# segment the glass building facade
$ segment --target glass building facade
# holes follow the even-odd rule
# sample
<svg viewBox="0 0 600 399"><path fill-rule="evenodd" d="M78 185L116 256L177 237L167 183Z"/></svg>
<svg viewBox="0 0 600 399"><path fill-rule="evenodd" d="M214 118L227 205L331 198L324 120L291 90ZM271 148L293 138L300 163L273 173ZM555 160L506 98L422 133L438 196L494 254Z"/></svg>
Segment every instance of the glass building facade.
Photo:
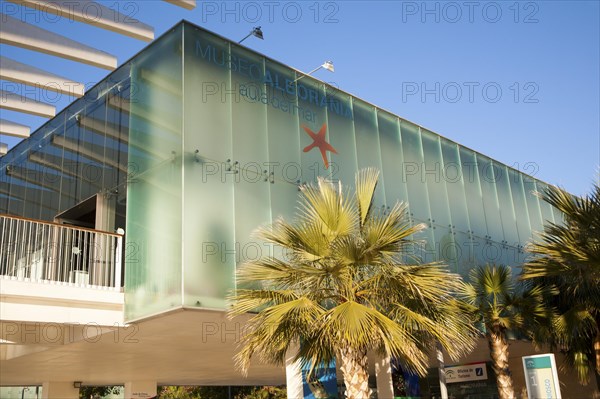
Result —
<svg viewBox="0 0 600 399"><path fill-rule="evenodd" d="M547 221L556 221L561 215L532 193L545 190L545 183L273 60L184 21L142 51L1 159L0 212L47 221L98 192L116 201L115 226L126 228L125 269L126 319L133 320L181 307L225 309L225 295L235 287L235 266L275 250L251 239L252 230L279 217L293 218L300 184L314 182L319 175L351 186L357 169L373 166L381 171L375 204L384 212L398 201L408 201L412 222L430 226L420 236L427 244L415 250L423 261L441 260L463 276L477 264L496 263L518 266L525 260L524 246ZM310 146L323 139L332 146L324 159L319 149Z"/></svg>

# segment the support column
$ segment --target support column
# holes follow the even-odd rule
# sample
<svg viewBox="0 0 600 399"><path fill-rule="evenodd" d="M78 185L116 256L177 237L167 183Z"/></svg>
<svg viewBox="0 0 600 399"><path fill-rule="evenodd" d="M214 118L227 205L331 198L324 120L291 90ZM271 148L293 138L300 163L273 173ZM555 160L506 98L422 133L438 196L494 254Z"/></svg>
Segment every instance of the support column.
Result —
<svg viewBox="0 0 600 399"><path fill-rule="evenodd" d="M96 195L96 208L95 229L104 231L113 232L115 231L115 223L116 203L117 195L104 190ZM117 227L123 227L122 225Z"/></svg>
<svg viewBox="0 0 600 399"><path fill-rule="evenodd" d="M303 388L303 382L301 366L299 361L294 361L295 351L289 350L286 360L286 375L287 397L289 399L304 399Z"/></svg>
<svg viewBox="0 0 600 399"><path fill-rule="evenodd" d="M156 381L134 381L125 383L125 399L148 399L153 398L157 396L157 385Z"/></svg>
<svg viewBox="0 0 600 399"><path fill-rule="evenodd" d="M43 383L42 394L42 399L79 399L79 388L73 388L74 381L68 382L47 382Z"/></svg>
<svg viewBox="0 0 600 399"><path fill-rule="evenodd" d="M390 359L389 357L385 358L378 357L375 362L375 367L377 390L377 397L381 399L394 398L393 388L392 373Z"/></svg>

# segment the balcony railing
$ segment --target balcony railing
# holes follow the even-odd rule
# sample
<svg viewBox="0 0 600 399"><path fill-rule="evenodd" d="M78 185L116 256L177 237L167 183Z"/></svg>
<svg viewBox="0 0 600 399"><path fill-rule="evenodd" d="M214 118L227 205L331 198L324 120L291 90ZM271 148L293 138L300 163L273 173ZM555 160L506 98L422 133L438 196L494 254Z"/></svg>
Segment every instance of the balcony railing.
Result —
<svg viewBox="0 0 600 399"><path fill-rule="evenodd" d="M0 214L0 277L33 282L58 283L87 287L120 288L122 268L122 235L101 231L14 217Z"/></svg>

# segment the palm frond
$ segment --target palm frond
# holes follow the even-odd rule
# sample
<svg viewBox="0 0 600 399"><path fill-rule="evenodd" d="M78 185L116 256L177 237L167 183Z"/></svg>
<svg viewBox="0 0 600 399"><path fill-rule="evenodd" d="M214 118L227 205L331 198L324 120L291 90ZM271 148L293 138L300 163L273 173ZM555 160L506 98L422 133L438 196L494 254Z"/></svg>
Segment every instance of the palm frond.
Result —
<svg viewBox="0 0 600 399"><path fill-rule="evenodd" d="M266 290L252 289L238 289L235 295L228 296L227 299L232 302L228 316L231 318L247 313L256 311L266 305L270 305L281 304L293 301L298 299L298 295L292 290L276 290L270 289Z"/></svg>
<svg viewBox="0 0 600 399"><path fill-rule="evenodd" d="M241 342L241 349L235 357L236 364L242 372L247 373L251 358L255 353L259 353L259 358L264 362L280 365L284 363L287 350L305 334L310 336L311 332L316 326L316 322L325 310L318 305L304 296L296 299L267 307L250 319L246 326Z"/></svg>
<svg viewBox="0 0 600 399"><path fill-rule="evenodd" d="M375 215L366 222L364 228L364 235L366 243L367 252L378 253L390 258L399 253L405 251L408 246L414 242L408 238L426 228L425 224L420 224L412 226L408 223L407 205L403 203L397 203L389 212L387 215Z"/></svg>
<svg viewBox="0 0 600 399"><path fill-rule="evenodd" d="M380 312L374 309L352 301L343 303L328 311L324 316L321 334L330 337L334 337L341 342L346 343L349 347L363 349L375 347L384 347L391 356L402 360L406 368L420 375L425 375L427 367L427 354L418 346L416 338L409 329L404 328L401 324L395 322Z"/></svg>
<svg viewBox="0 0 600 399"><path fill-rule="evenodd" d="M424 229L424 225L410 226L406 204L397 203L388 213L374 211L373 204L379 171L369 167L356 175L356 190L353 196L343 191L342 187L322 179L315 185L304 186L294 224L278 218L271 226L259 227L255 235L273 246L273 254L241 265L237 273L238 291L229 297L233 303L229 316L234 317L249 312L257 312L249 321L236 360L239 367L246 372L252 357L256 356L262 361L281 365L289 348L300 343L296 358L310 368L331 361L340 353L364 353L371 350L399 359L405 369L424 376L430 351L438 341L454 359L473 349L476 332L466 303L455 297L464 288L460 276L449 271L446 266L436 263L407 265L403 264L414 242L413 235Z"/></svg>
<svg viewBox="0 0 600 399"><path fill-rule="evenodd" d="M538 316L546 315L546 310L539 295L534 295L535 291L524 295L515 286L510 267L502 265L485 265L471 270L469 282L465 284L461 297L470 305L475 317L478 317L484 323L487 330L499 329L503 330L520 328L524 325L525 319L523 315L526 308L533 311L537 311Z"/></svg>
<svg viewBox="0 0 600 399"><path fill-rule="evenodd" d="M544 295L544 302L553 309L552 329L543 328L544 333L536 336L548 344L557 346L565 352L566 367L573 369L577 374L581 383L588 383L590 370L600 370L600 364L596 364L596 358L593 354L593 342L600 328L600 185L594 184L592 191L589 195L582 197L573 196L561 188L552 186L537 195L562 213L562 220L546 224L536 240L529 245L529 250L534 257L523 267L522 279L555 288L550 295Z"/></svg>
<svg viewBox="0 0 600 399"><path fill-rule="evenodd" d="M379 171L374 168L361 169L357 174L355 183L356 187L356 201L358 205L360 226L363 226L371 210L379 175Z"/></svg>
<svg viewBox="0 0 600 399"><path fill-rule="evenodd" d="M323 178L319 178L317 187L310 185L302 187L302 194L301 205L299 209L302 221L314 224L317 222L323 235L330 239L330 240L340 235L348 235L355 227L355 212L349 200L344 194L340 185L337 186Z"/></svg>

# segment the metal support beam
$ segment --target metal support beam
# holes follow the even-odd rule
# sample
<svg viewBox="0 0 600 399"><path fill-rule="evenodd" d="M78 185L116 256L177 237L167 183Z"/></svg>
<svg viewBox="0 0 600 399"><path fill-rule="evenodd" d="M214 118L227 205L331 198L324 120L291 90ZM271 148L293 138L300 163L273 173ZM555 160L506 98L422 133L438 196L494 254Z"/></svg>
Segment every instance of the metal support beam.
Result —
<svg viewBox="0 0 600 399"><path fill-rule="evenodd" d="M16 137L25 138L29 137L30 133L30 127L25 125L3 119L0 119L0 134L12 136Z"/></svg>
<svg viewBox="0 0 600 399"><path fill-rule="evenodd" d="M165 1L183 8L190 10L196 8L196 0L163 0Z"/></svg>
<svg viewBox="0 0 600 399"><path fill-rule="evenodd" d="M5 14L0 14L0 43L24 48L48 54L102 68L112 70L116 68L117 64L117 58L109 54L47 30L26 23Z"/></svg>
<svg viewBox="0 0 600 399"><path fill-rule="evenodd" d="M30 98L21 96L17 94L8 92L0 89L0 108L26 113L33 115L49 118L55 117L56 110L55 107L49 104L37 101Z"/></svg>
<svg viewBox="0 0 600 399"><path fill-rule="evenodd" d="M0 56L0 79L2 79L27 85L75 97L82 97L85 91L85 87L83 83L75 82L68 79L29 65L21 63L12 59L6 57Z"/></svg>
<svg viewBox="0 0 600 399"><path fill-rule="evenodd" d="M8 1L44 12L84 23L141 40L148 42L154 40L154 31L153 27L143 23L127 15L122 14L112 9L102 5L94 1L86 0L73 1L55 0L50 1L44 0L8 0Z"/></svg>
<svg viewBox="0 0 600 399"><path fill-rule="evenodd" d="M0 143L0 156L1 156L5 155L8 151L8 145L5 143Z"/></svg>

